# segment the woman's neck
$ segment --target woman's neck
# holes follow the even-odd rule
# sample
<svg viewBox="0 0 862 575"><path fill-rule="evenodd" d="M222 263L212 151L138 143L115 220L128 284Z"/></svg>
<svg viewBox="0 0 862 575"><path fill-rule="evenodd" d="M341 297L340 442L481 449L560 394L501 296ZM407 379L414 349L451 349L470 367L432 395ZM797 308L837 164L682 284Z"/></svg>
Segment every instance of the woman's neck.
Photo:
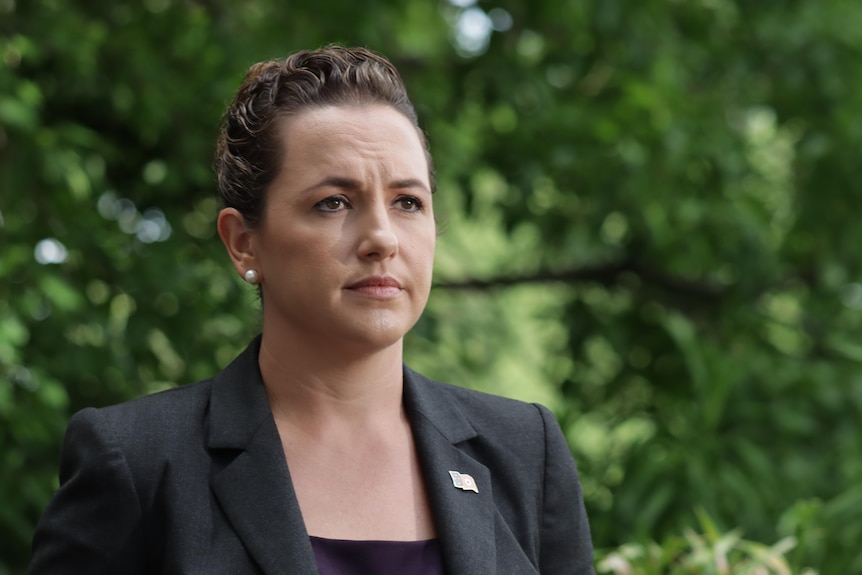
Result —
<svg viewBox="0 0 862 575"><path fill-rule="evenodd" d="M358 349L354 346L323 346L264 330L258 361L269 401L277 421L287 422L308 429L344 425L345 429L374 420L384 425L387 420L391 423L402 419L402 390L403 380L401 339L386 348L371 351Z"/></svg>

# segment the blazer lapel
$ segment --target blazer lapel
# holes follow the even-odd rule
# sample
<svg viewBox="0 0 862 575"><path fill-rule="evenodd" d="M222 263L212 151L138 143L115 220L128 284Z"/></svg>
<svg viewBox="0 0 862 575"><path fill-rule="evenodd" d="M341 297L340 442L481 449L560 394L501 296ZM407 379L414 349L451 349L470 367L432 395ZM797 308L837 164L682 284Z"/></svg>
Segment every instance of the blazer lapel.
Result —
<svg viewBox="0 0 862 575"><path fill-rule="evenodd" d="M487 575L496 563L495 532L495 510L492 493L492 479L488 468L463 452L456 444L477 436L475 431L456 403L443 394L433 392L428 387L433 384L422 376L404 368L404 402L412 428L447 570L450 573L461 575ZM470 475L475 481L478 492L456 488L449 471Z"/></svg>
<svg viewBox="0 0 862 575"><path fill-rule="evenodd" d="M210 408L208 445L214 452L215 471L211 481L213 491L232 527L250 554L265 573L272 575L287 573L303 575L318 575L316 563L289 474L280 440L265 394L257 362L259 343L258 338L230 365L217 376L213 384Z"/></svg>

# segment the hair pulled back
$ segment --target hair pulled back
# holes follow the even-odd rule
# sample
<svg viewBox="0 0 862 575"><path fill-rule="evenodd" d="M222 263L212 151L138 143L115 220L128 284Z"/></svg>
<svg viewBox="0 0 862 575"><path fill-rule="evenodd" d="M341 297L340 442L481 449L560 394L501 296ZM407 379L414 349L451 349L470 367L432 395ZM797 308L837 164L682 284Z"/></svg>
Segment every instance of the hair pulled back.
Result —
<svg viewBox="0 0 862 575"><path fill-rule="evenodd" d="M266 201L266 190L278 174L284 152L279 139L280 120L311 109L334 106L388 105L404 115L415 127L425 150L431 187L434 191L434 174L426 140L418 124L417 116L398 71L386 58L368 49L329 46L318 50L297 52L282 60L268 60L253 65L247 72L235 97L224 115L219 132L214 166L223 207L233 207L241 213L249 227L256 227L262 218Z"/></svg>

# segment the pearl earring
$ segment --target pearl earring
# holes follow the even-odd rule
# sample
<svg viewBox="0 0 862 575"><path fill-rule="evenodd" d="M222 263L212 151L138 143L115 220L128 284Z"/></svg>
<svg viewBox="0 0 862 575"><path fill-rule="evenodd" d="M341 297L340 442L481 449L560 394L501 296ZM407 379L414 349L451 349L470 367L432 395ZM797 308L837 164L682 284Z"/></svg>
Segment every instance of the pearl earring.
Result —
<svg viewBox="0 0 862 575"><path fill-rule="evenodd" d="M259 275L257 271L253 269L250 269L244 272L244 276L245 281L253 285L258 283L259 279Z"/></svg>

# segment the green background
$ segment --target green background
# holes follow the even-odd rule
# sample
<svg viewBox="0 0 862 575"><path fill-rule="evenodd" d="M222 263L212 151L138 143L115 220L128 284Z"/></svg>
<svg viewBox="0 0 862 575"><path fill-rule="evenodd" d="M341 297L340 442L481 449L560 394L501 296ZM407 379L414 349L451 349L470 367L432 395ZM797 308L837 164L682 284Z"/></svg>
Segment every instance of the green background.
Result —
<svg viewBox="0 0 862 575"><path fill-rule="evenodd" d="M793 534L799 543L787 556L793 568L816 567L823 575L862 573L862 225L862 4L857 0L509 0L449 3L444 1L0 0L0 573L23 573L33 526L56 485L59 444L69 415L84 406L108 404L210 375L234 356L260 327L255 294L237 278L213 229L217 205L211 161L218 120L246 68L255 61L333 42L371 47L389 56L401 70L431 141L440 183L435 205L441 227L432 300L407 342L407 363L434 378L545 404L557 412L578 462L597 548L610 549L629 541L663 540L696 523L695 511L702 508L723 531L739 527L747 539L770 543Z"/></svg>

